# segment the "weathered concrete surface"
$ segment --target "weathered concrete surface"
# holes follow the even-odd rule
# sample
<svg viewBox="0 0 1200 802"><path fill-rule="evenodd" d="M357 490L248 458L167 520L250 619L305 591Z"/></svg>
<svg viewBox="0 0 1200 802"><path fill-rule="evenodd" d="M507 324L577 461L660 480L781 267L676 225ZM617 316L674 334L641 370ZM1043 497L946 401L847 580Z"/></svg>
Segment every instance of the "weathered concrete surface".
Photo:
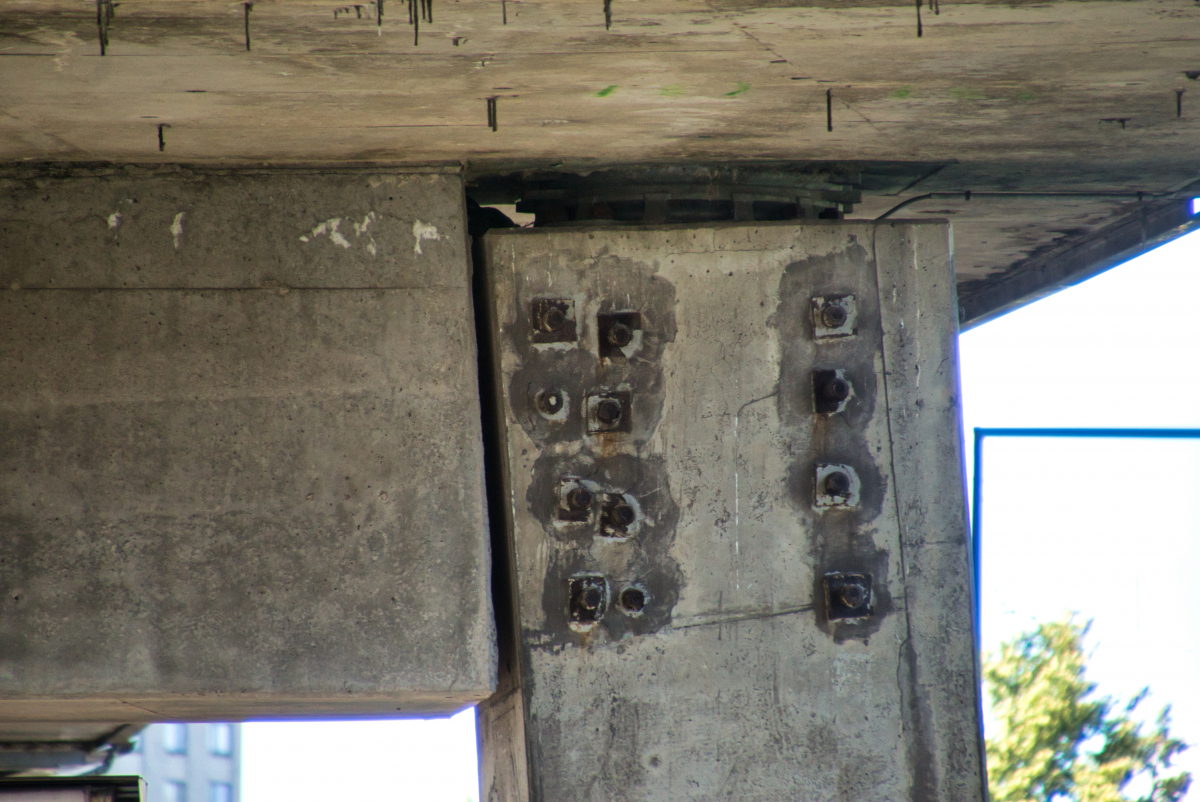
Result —
<svg viewBox="0 0 1200 802"><path fill-rule="evenodd" d="M910 214L955 220L959 280L977 285L1012 276L1040 287L1057 282L1055 260L1121 221L1133 222L1143 239L1156 197L981 197L979 191L1179 191L1177 202L1200 190L1182 191L1200 177L1200 89L1194 29L1200 22L1200 6L1191 0L1044 0L1025 2L961 0L923 9L900 0L615 0L611 28L606 30L602 3L521 1L510 8L506 25L496 0L462 0L441 4L416 43L404 13L387 14L380 28L368 2L361 16L320 0L261 1L251 13L252 50L245 50L243 5L199 0L128 1L117 8L106 56L101 57L94 5L73 0L0 0L0 160L114 160L136 162L293 162L305 160L466 161L477 174L539 167L580 173L616 163L784 160L868 163L938 163L942 170L894 187L864 186L867 198L853 214L872 219L902 199L934 191L975 191L971 201L941 198L912 207ZM974 316L991 286L971 286L967 314ZM486 98L498 97L499 130L487 126ZM1126 249L1102 249L1101 260Z"/></svg>
<svg viewBox="0 0 1200 802"><path fill-rule="evenodd" d="M9 176L0 182L0 515L4 546L0 561L0 719L126 721L433 712L455 710L491 692L495 676L477 381L462 189L457 175L417 170L407 173L97 169L59 178Z"/></svg>
<svg viewBox="0 0 1200 802"><path fill-rule="evenodd" d="M762 800L803 799L958 802L983 799L958 410L953 281L945 223L847 223L492 232L486 241L504 410L518 640L502 693L481 707L483 798L491 800ZM562 503L561 480L590 486L599 505L606 494L625 494L638 509L637 530L624 539L606 536L604 518L573 519ZM833 572L871 574L871 616L832 621L822 578ZM812 298L854 294L857 318L853 337L815 340ZM572 302L577 336L553 345L531 341L537 298ZM861 499L850 509L817 505L816 464L850 465ZM587 395L629 391L627 433L589 433ZM572 619L571 581L604 576L608 588L603 619L589 628ZM601 319L608 312L638 312L641 328L622 358L602 358ZM842 370L854 389L842 412L817 414L813 369ZM645 591L646 608L634 616L621 609L621 592L629 586ZM565 398L565 413L548 414L537 405L550 388Z"/></svg>

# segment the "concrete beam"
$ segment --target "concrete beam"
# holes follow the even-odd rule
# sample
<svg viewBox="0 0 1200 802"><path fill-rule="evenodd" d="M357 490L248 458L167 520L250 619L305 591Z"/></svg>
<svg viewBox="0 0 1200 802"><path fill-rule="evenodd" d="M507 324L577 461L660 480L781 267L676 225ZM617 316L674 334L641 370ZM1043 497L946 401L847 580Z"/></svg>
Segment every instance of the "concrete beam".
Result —
<svg viewBox="0 0 1200 802"><path fill-rule="evenodd" d="M109 722L441 713L459 709L492 692L495 676L487 530L482 497L482 451L463 192L459 176L445 171L213 170L112 168L101 166L49 177L44 171L13 169L0 184L0 507L4 552L0 564L0 719Z"/></svg>

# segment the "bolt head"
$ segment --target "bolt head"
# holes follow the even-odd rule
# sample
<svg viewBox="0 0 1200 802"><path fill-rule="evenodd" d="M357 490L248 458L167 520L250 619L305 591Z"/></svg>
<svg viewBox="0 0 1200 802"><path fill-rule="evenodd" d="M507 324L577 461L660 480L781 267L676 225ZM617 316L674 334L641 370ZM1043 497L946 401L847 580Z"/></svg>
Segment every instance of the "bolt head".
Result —
<svg viewBox="0 0 1200 802"><path fill-rule="evenodd" d="M542 391L538 396L536 402L540 411L548 415L554 415L560 412L563 407L563 398L561 392L555 389Z"/></svg>
<svg viewBox="0 0 1200 802"><path fill-rule="evenodd" d="M566 501L569 508L576 511L583 511L589 509L594 501L594 497L591 491L582 486L577 486L568 491L566 497Z"/></svg>
<svg viewBox="0 0 1200 802"><path fill-rule="evenodd" d="M842 471L834 471L826 476L824 482L824 490L827 495L832 496L845 496L849 494L851 487L851 481L849 475Z"/></svg>
<svg viewBox="0 0 1200 802"><path fill-rule="evenodd" d="M839 304L829 304L822 310L821 319L825 327L830 328L839 328L847 323L848 314L845 308Z"/></svg>
<svg viewBox="0 0 1200 802"><path fill-rule="evenodd" d="M844 401L850 396L850 383L841 378L834 378L826 383L821 389L821 393L824 398L828 400L838 402Z"/></svg>
<svg viewBox="0 0 1200 802"><path fill-rule="evenodd" d="M544 313L542 317L541 326L543 330L548 333L556 333L562 330L566 323L566 316L565 312L557 307L549 307Z"/></svg>
<svg viewBox="0 0 1200 802"><path fill-rule="evenodd" d="M856 609L862 606L866 600L866 589L862 584L855 582L851 582L842 586L838 592L838 598L842 605L849 609Z"/></svg>
<svg viewBox="0 0 1200 802"><path fill-rule="evenodd" d="M640 589L631 587L624 590L621 595L620 600L621 605L626 611L635 613L640 612L644 609L646 601L645 593Z"/></svg>
<svg viewBox="0 0 1200 802"><path fill-rule="evenodd" d="M613 323L607 333L607 339L609 343L617 347L622 348L630 344L633 337L633 332L629 327L621 323Z"/></svg>
<svg viewBox="0 0 1200 802"><path fill-rule="evenodd" d="M612 507L609 514L612 521L617 525L623 528L633 524L636 519L636 512L630 504L620 502Z"/></svg>
<svg viewBox="0 0 1200 802"><path fill-rule="evenodd" d="M595 414L598 421L607 426L614 426L621 420L622 414L621 404L612 398L599 401L595 409Z"/></svg>

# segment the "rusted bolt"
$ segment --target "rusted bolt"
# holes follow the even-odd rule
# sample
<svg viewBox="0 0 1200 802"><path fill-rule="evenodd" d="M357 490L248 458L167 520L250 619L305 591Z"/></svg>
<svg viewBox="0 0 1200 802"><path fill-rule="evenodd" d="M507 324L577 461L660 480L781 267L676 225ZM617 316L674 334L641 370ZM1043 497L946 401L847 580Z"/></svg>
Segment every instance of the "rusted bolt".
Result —
<svg viewBox="0 0 1200 802"><path fill-rule="evenodd" d="M568 602L569 624L575 631L586 631L603 618L608 602L608 587L606 579L602 576L586 576L569 579L569 598Z"/></svg>
<svg viewBox="0 0 1200 802"><path fill-rule="evenodd" d="M545 310L541 322L541 328L548 333L556 333L561 331L566 323L566 314L562 309L552 306Z"/></svg>
<svg viewBox="0 0 1200 802"><path fill-rule="evenodd" d="M592 506L594 499L593 493L583 486L577 486L568 491L566 497L566 501L569 508L575 511L586 511Z"/></svg>
<svg viewBox="0 0 1200 802"><path fill-rule="evenodd" d="M866 588L860 582L848 582L841 587L838 592L838 597L841 602L847 609L854 610L862 606L866 600L867 594Z"/></svg>
<svg viewBox="0 0 1200 802"><path fill-rule="evenodd" d="M615 426L620 422L622 415L621 404L616 400L609 398L605 398L598 402L595 409L595 414L598 421L607 426Z"/></svg>
<svg viewBox="0 0 1200 802"><path fill-rule="evenodd" d="M844 471L835 471L830 473L825 477L824 488L825 493L830 496L845 496L849 494L851 487L851 479Z"/></svg>
<svg viewBox="0 0 1200 802"><path fill-rule="evenodd" d="M586 396L585 405L588 433L626 433L631 431L632 407L632 393L627 390L608 391Z"/></svg>
<svg viewBox="0 0 1200 802"><path fill-rule="evenodd" d="M617 347L622 348L630 344L632 340L633 332L629 327L622 323L614 322L609 329L607 333L607 338L608 342Z"/></svg>
<svg viewBox="0 0 1200 802"><path fill-rule="evenodd" d="M620 598L620 603L623 609L629 612L634 613L642 612L645 606L646 600L645 592L633 586L622 591Z"/></svg>
<svg viewBox="0 0 1200 802"><path fill-rule="evenodd" d="M609 510L609 515L613 523L622 528L630 526L636 519L636 512L630 504L623 502L618 502Z"/></svg>
<svg viewBox="0 0 1200 802"><path fill-rule="evenodd" d="M836 377L823 384L820 389L820 393L822 397L830 401L839 402L844 401L850 396L850 384L844 379Z"/></svg>
<svg viewBox="0 0 1200 802"><path fill-rule="evenodd" d="M597 313L597 328L599 336L599 354L601 358L620 362L627 359L624 349L632 343L636 331L640 331L642 326L641 313L634 311Z"/></svg>
<svg viewBox="0 0 1200 802"><path fill-rule="evenodd" d="M845 324L848 318L848 314L844 307L838 304L829 304L822 310L821 317L822 323L828 328L839 328Z"/></svg>
<svg viewBox="0 0 1200 802"><path fill-rule="evenodd" d="M560 412L563 407L563 398L561 392L555 389L548 389L539 393L536 399L536 403L539 410L546 415L554 415Z"/></svg>
<svg viewBox="0 0 1200 802"><path fill-rule="evenodd" d="M867 573L846 573L837 572L824 575L824 582L828 607L827 612L830 621L861 619L874 615L871 600L872 576Z"/></svg>
<svg viewBox="0 0 1200 802"><path fill-rule="evenodd" d="M581 599L581 606L587 610L594 611L599 608L603 599L603 595L600 589L594 586L590 586L584 592Z"/></svg>

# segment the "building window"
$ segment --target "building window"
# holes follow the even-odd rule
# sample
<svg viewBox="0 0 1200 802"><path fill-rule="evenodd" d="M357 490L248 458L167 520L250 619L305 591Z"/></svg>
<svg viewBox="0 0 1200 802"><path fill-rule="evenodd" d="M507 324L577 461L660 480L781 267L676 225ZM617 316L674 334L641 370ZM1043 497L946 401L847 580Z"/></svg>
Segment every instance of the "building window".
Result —
<svg viewBox="0 0 1200 802"><path fill-rule="evenodd" d="M176 754L186 754L187 750L187 724L170 723L161 725L163 745L166 752Z"/></svg>
<svg viewBox="0 0 1200 802"><path fill-rule="evenodd" d="M207 725L209 752L214 755L225 756L231 756L233 749L233 729L231 724L225 723L217 723Z"/></svg>
<svg viewBox="0 0 1200 802"><path fill-rule="evenodd" d="M228 783L222 783L214 782L209 784L209 797L208 802L233 802L232 786Z"/></svg>
<svg viewBox="0 0 1200 802"><path fill-rule="evenodd" d="M185 783L176 781L170 781L165 784L163 798L164 802L187 802L187 787Z"/></svg>

